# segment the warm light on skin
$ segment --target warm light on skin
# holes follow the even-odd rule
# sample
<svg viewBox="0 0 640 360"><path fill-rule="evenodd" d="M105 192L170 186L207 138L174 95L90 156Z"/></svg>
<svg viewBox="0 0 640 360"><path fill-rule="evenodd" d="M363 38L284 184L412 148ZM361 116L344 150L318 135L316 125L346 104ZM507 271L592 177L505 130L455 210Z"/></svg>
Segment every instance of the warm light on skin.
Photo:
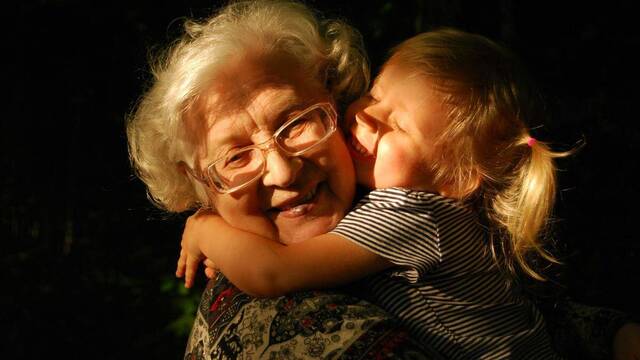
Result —
<svg viewBox="0 0 640 360"><path fill-rule="evenodd" d="M351 206L354 193L355 181L353 167L343 137L336 131L326 142L298 157L288 157L274 148L266 152L266 170L262 178L243 189L230 194L211 193L212 201L216 210L231 226L272 238L277 236L282 243L294 243L325 232L333 228ZM273 134L292 114L316 103L330 101L326 90L301 70L296 70L296 64L287 58L256 56L226 69L224 76L218 76L218 84L201 98L201 109L224 108L225 112L203 111L198 116L209 124L206 139L206 149L199 163L201 170L228 150L261 143L270 138ZM225 103L219 103L219 91L225 91ZM311 194L311 201L302 201ZM245 93L246 89L251 89L250 94Z"/></svg>
<svg viewBox="0 0 640 360"><path fill-rule="evenodd" d="M431 167L437 155L435 144L438 136L446 125L446 111L439 96L433 89L430 82L426 77L417 75L405 66L393 62L386 65L376 79L370 92L349 107L346 118L350 125L351 136L346 140L353 157L358 182L370 188L403 187L439 193L443 194L443 190L434 183Z"/></svg>

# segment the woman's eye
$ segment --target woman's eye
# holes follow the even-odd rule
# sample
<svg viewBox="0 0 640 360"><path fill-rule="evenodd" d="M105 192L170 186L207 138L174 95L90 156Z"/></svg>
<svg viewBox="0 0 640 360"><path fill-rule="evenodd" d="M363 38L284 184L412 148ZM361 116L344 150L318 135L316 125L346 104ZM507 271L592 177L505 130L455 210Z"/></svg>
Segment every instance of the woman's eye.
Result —
<svg viewBox="0 0 640 360"><path fill-rule="evenodd" d="M307 127L308 124L310 120L305 117L306 118L302 118L297 122L290 127L289 128L287 132L288 137L294 137L299 135L303 133Z"/></svg>
<svg viewBox="0 0 640 360"><path fill-rule="evenodd" d="M233 168L240 167L245 165L250 161L251 157L250 153L249 151L245 151L239 153L233 154L227 157L225 161L225 167L229 167Z"/></svg>
<svg viewBox="0 0 640 360"><path fill-rule="evenodd" d="M288 139L309 134L312 134L318 131L319 126L321 128L322 121L321 116L318 111L314 111L303 115L302 117L298 118L295 122L290 124L285 131L281 134L284 138Z"/></svg>

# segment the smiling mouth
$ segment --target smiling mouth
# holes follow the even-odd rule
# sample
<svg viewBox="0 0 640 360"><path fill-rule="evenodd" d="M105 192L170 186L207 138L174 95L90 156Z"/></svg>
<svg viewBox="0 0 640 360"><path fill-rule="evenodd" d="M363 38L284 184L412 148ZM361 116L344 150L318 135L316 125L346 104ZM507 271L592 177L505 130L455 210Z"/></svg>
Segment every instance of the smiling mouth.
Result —
<svg viewBox="0 0 640 360"><path fill-rule="evenodd" d="M313 199L317 191L317 187L315 187L303 197L289 204L287 204L283 206L275 208L276 209L280 211L286 211L299 206L307 203Z"/></svg>
<svg viewBox="0 0 640 360"><path fill-rule="evenodd" d="M313 204L316 200L317 195L319 191L320 184L315 184L317 185L306 194L302 197L288 201L278 206L270 208L268 211L272 213L279 214L283 215L287 217L293 217L302 215L311 210Z"/></svg>

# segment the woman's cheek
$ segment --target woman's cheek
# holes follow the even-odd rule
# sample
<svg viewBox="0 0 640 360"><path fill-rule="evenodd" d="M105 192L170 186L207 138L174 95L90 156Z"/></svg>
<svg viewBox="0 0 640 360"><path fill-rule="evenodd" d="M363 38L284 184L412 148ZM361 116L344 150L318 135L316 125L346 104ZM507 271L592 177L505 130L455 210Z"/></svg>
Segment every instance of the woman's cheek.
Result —
<svg viewBox="0 0 640 360"><path fill-rule="evenodd" d="M277 230L274 224L266 215L262 209L258 200L258 196L255 195L255 191L249 191L243 194L234 194L218 195L214 200L215 207L219 215L230 225L236 228L272 239L278 239Z"/></svg>
<svg viewBox="0 0 640 360"><path fill-rule="evenodd" d="M328 175L330 177L340 181L342 183L351 184L348 186L355 186L355 179L354 166L343 136L341 133L337 133L328 143L328 151L322 160L324 165L323 168L327 169Z"/></svg>

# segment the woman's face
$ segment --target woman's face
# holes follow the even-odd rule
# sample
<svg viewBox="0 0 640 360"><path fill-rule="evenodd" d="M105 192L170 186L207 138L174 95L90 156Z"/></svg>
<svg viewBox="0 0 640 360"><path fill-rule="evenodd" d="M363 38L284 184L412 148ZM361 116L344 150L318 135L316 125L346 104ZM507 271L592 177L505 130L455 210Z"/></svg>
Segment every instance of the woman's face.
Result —
<svg viewBox="0 0 640 360"><path fill-rule="evenodd" d="M354 194L355 177L352 163L342 135L336 131L324 142L299 156L289 157L275 146L270 146L263 152L265 160L265 171L261 178L240 190L227 194L211 193L212 202L219 214L232 226L273 238L277 235L282 243L294 243L325 232L333 228L351 206ZM279 127L296 114L315 104L331 101L325 88L299 70L297 64L286 58L270 56L241 61L225 68L212 88L200 98L195 114L200 121L205 121L208 127L204 146L198 166L202 172L211 162L224 156L234 150L268 141Z"/></svg>

